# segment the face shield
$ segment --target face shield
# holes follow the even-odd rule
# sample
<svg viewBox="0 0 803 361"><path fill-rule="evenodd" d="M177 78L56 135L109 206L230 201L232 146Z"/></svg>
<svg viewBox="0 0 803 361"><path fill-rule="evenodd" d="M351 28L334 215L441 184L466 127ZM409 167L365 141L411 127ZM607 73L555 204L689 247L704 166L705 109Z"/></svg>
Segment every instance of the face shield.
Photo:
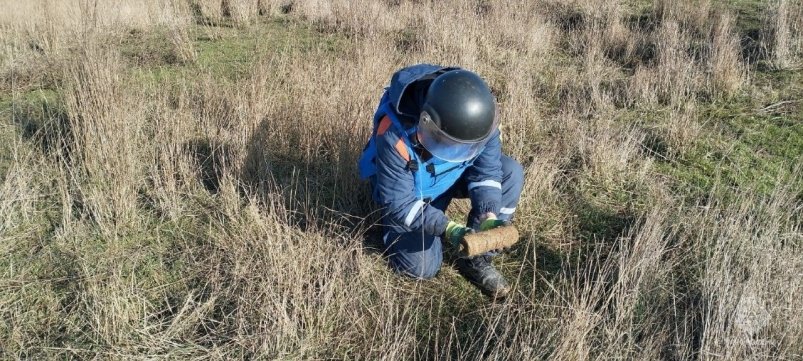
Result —
<svg viewBox="0 0 803 361"><path fill-rule="evenodd" d="M475 140L469 141L457 139L449 135L440 129L425 110L421 114L417 131L418 140L423 147L435 157L451 162L462 162L473 158L479 154L497 127L498 123L498 111L496 114L492 125L489 132L482 138Z"/></svg>

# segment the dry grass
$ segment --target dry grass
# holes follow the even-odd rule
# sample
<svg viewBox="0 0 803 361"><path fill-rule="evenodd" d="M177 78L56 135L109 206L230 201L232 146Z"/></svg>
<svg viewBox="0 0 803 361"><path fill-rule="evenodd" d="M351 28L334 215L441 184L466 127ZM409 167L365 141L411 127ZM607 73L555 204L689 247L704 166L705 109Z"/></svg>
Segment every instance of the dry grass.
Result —
<svg viewBox="0 0 803 361"><path fill-rule="evenodd" d="M777 0L770 1L765 16L762 32L762 41L767 57L775 67L782 69L800 66L803 58L803 26L803 4L798 1Z"/></svg>
<svg viewBox="0 0 803 361"><path fill-rule="evenodd" d="M797 359L803 356L802 243L799 159L786 159L771 192L760 194L749 185L718 182L703 194L662 173L662 167L695 168L694 157L712 132L701 110L739 95L749 82L732 13L711 1L657 1L642 13L627 4L607 1L431 2L409 1L121 0L1 2L0 122L11 131L8 156L0 157L0 358L355 359ZM461 65L485 75L501 102L505 150L523 163L527 178L516 222L525 236L519 247L497 262L516 288L515 295L501 303L487 302L447 265L433 282L415 282L393 275L376 249L376 213L365 185L356 181L355 162L367 136L375 104L393 69L418 61ZM767 10L782 14L767 21L766 42L777 66L788 67L797 59L801 35L795 5L782 0ZM126 58L127 38L142 33L164 37L175 63L151 65ZM210 67L208 47L217 44L224 55L241 50L231 45L249 39L247 50ZM246 65L243 76L225 72L242 57ZM280 27L284 35L259 30Z"/></svg>

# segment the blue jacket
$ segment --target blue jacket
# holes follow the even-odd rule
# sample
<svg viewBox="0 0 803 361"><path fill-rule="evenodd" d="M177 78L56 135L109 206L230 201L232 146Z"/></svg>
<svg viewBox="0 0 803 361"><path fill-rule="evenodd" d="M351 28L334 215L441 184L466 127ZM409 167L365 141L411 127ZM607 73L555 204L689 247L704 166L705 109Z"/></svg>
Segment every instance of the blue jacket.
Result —
<svg viewBox="0 0 803 361"><path fill-rule="evenodd" d="M360 160L359 168L362 178L370 179L373 186L373 198L384 209L385 220L410 232L423 232L430 235L440 235L444 233L449 220L440 209L426 205L428 200L432 200L445 193L462 177L466 182L473 208L480 213L490 212L499 213L501 198L501 144L497 130L478 156L466 162L447 162L434 157L427 160L421 159L410 139L410 135L414 134L429 83L439 74L455 69L426 64L420 64L401 69L394 74L381 100L374 117L374 130Z"/></svg>

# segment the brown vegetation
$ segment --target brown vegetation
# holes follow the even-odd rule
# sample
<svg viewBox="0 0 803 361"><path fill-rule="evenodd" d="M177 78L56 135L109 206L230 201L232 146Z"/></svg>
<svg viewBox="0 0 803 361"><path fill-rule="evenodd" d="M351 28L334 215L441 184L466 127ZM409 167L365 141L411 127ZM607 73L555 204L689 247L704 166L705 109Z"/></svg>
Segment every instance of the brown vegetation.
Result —
<svg viewBox="0 0 803 361"><path fill-rule="evenodd" d="M433 359L797 359L803 355L803 234L801 230L800 159L787 159L767 193L757 186L719 182L701 190L661 172L660 166L695 167L691 151L725 130L704 127L715 118L699 109L733 98L752 86L732 11L715 1L656 1L651 4L585 0L494 1L337 1L220 0L14 1L0 1L0 105L2 143L0 161L0 355L4 358ZM366 185L357 181L355 162L370 131L370 120L383 87L395 68L415 62L454 64L475 70L488 79L502 105L504 149L524 164L527 179L515 223L523 237L513 252L497 261L517 292L502 303L488 302L446 265L433 282L415 282L393 275L376 249L376 213ZM803 56L800 2L777 0L766 8L760 40L768 60L776 68L796 68ZM207 64L201 48L251 36L243 71L237 62ZM175 62L126 57L126 50L154 37L168 40L145 48ZM272 26L287 30L289 39L260 29ZM311 46L308 37L328 39Z"/></svg>

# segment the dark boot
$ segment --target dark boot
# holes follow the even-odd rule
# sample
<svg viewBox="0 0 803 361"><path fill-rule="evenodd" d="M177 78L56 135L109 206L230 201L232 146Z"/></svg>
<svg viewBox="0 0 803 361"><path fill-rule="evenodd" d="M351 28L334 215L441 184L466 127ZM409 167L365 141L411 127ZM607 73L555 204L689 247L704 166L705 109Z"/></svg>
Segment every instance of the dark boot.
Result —
<svg viewBox="0 0 803 361"><path fill-rule="evenodd" d="M494 298L504 298L510 290L510 288L504 278L494 267L491 262L491 256L483 255L470 258L460 258L455 262L459 273L471 283L478 287L484 295Z"/></svg>

